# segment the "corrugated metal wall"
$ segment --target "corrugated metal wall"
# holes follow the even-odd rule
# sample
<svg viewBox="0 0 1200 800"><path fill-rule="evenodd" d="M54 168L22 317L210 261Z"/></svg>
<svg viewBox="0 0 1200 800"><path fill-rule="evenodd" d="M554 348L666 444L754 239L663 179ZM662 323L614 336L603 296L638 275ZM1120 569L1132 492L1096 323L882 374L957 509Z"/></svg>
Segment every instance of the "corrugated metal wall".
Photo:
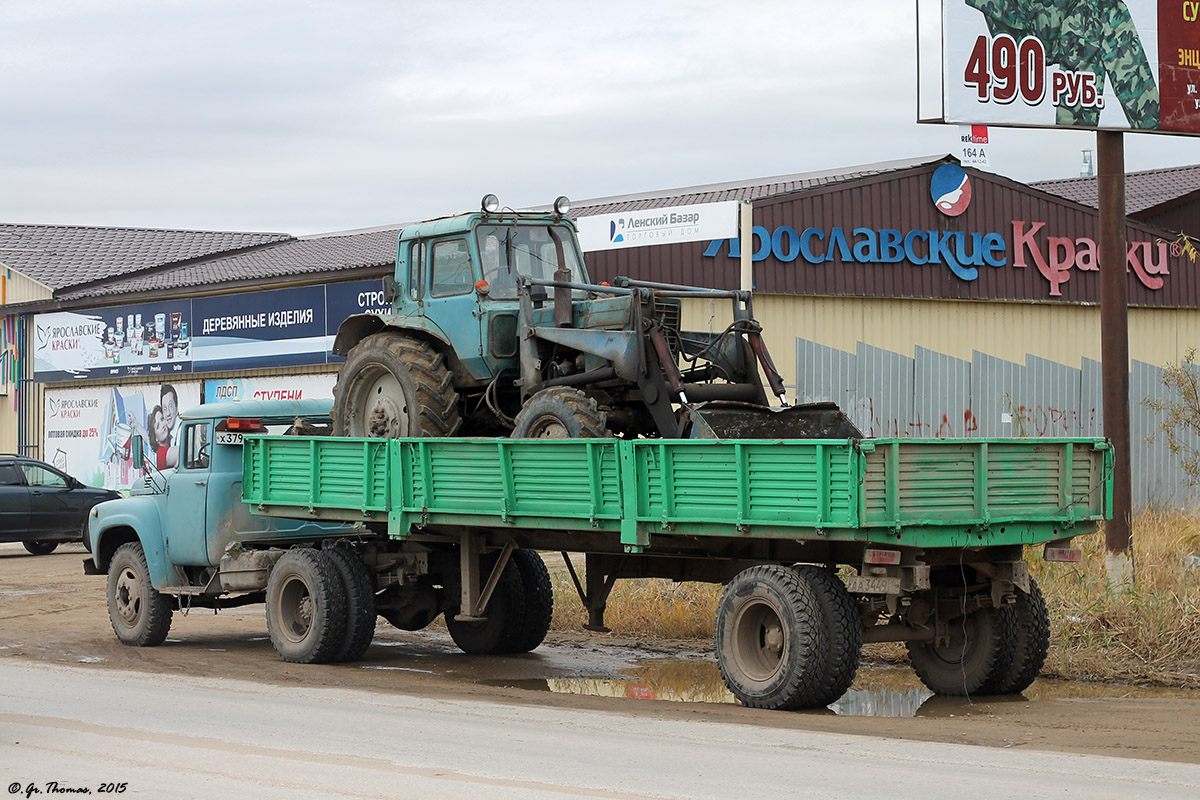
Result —
<svg viewBox="0 0 1200 800"><path fill-rule="evenodd" d="M913 358L860 342L853 354L799 338L796 342L796 374L801 377L800 402L831 401L838 403L868 437L973 437L1103 436L1100 372L1098 361L1083 359L1078 368L1030 355L1020 364L976 351L968 361L918 347ZM1200 490L1187 484L1178 459L1163 442L1149 440L1158 429L1161 415L1146 408L1143 401L1151 398L1178 399L1176 394L1162 386L1163 368L1134 360L1130 384L1133 497L1135 504L1195 505L1200 499ZM1200 437L1192 436L1189 445L1200 448Z"/></svg>
<svg viewBox="0 0 1200 800"><path fill-rule="evenodd" d="M54 295L51 288L5 265L0 262L0 305L22 303L48 299Z"/></svg>
<svg viewBox="0 0 1200 800"><path fill-rule="evenodd" d="M754 313L764 328L764 338L788 387L797 387L793 352L797 338L853 353L860 342L912 357L920 347L970 362L975 351L1024 364L1027 354L1061 364L1079 364L1081 359L1100 360L1100 311L1096 306L902 299L754 295ZM1129 311L1129 347L1131 359L1161 366L1182 361L1189 347L1200 347L1200 308L1142 308ZM685 305L684 323L689 329L721 331L732 317L727 304L703 301Z"/></svg>

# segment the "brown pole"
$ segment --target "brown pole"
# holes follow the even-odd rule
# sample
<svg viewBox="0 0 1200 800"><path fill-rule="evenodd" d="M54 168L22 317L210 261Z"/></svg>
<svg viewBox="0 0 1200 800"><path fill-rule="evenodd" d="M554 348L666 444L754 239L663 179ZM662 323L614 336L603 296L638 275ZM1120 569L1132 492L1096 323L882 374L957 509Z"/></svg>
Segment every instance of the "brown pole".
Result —
<svg viewBox="0 0 1200 800"><path fill-rule="evenodd" d="M1099 214L1099 261L1101 277L1101 331L1104 433L1114 448L1113 518L1105 525L1110 584L1132 582L1132 571L1129 561L1131 494L1127 280L1125 193L1125 174L1122 132L1097 131Z"/></svg>

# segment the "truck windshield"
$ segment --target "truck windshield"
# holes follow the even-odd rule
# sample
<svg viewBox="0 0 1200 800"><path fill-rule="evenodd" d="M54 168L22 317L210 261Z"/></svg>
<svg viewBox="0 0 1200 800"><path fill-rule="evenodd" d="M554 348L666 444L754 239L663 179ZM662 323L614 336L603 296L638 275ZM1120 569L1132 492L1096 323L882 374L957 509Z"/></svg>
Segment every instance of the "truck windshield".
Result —
<svg viewBox="0 0 1200 800"><path fill-rule="evenodd" d="M583 270L574 245L575 236L567 226L516 226L480 225L476 232L484 279L488 281L492 299L516 299L516 274L543 280L552 280L554 272L559 268L556 244L551 234L551 227L563 243L564 266L570 271L572 282L586 282Z"/></svg>

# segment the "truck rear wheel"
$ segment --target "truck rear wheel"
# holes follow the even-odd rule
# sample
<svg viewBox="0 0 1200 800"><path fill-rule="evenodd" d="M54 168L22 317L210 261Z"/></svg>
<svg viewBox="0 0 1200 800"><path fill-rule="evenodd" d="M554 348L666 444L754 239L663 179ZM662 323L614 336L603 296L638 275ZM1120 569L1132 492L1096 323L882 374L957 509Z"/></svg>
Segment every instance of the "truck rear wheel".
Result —
<svg viewBox="0 0 1200 800"><path fill-rule="evenodd" d="M455 435L462 425L457 394L443 356L423 341L395 332L384 331L365 338L354 347L340 370L332 413L335 435L377 438L422 437L446 437Z"/></svg>
<svg viewBox="0 0 1200 800"><path fill-rule="evenodd" d="M1009 609L985 608L950 621L947 625L948 641L940 646L933 642L908 642L907 648L914 671L927 688L938 694L961 696L997 693L1002 679L1013 664L1014 632L1014 616Z"/></svg>
<svg viewBox="0 0 1200 800"><path fill-rule="evenodd" d="M541 390L532 396L516 417L512 438L538 438L559 439L582 438L606 438L612 435L606 427L607 421L606 416L594 399L577 389L571 387L557 386Z"/></svg>
<svg viewBox="0 0 1200 800"><path fill-rule="evenodd" d="M816 597L821 611L820 620L825 627L829 645L828 663L814 705L825 706L834 702L850 688L860 663L862 647L862 628L856 604L843 583L833 572L818 566L806 565L794 568L811 589Z"/></svg>
<svg viewBox="0 0 1200 800"><path fill-rule="evenodd" d="M523 600L523 611L520 628L513 631L503 646L506 653L525 653L535 649L543 642L551 624L553 613L553 592L549 573L540 555L535 550L519 549L512 553L511 558L520 576Z"/></svg>
<svg viewBox="0 0 1200 800"><path fill-rule="evenodd" d="M140 543L128 542L118 547L111 560L107 580L107 602L111 624L118 639L125 645L142 647L157 646L165 640L170 628L173 610L170 599L153 588L145 555Z"/></svg>
<svg viewBox="0 0 1200 800"><path fill-rule="evenodd" d="M343 633L347 622L346 591L337 568L327 554L317 549L290 549L276 563L270 574L266 594L266 617L270 638L278 654L286 661L297 663L326 663L335 658L344 642Z"/></svg>
<svg viewBox="0 0 1200 800"><path fill-rule="evenodd" d="M719 603L714 637L720 670L726 685L738 700L746 706L777 710L820 707L826 704L826 687L830 661L829 626L824 622L820 599L800 572L789 567L766 565L743 570L728 584Z"/></svg>
<svg viewBox="0 0 1200 800"><path fill-rule="evenodd" d="M1040 673L1048 652L1050 638L1049 617L1044 598L1036 582L1031 577L1029 594L1017 589L1017 601L1011 610L1014 620L1013 658L1011 666L999 681L994 691L1001 694L1019 693L1030 686Z"/></svg>
<svg viewBox="0 0 1200 800"><path fill-rule="evenodd" d="M515 563L511 559L504 569L485 611L486 619L479 621L461 621L455 619L457 609L447 610L445 615L447 628L455 644L464 652L470 654L497 654L509 652L512 643L524 629L525 600L521 576Z"/></svg>
<svg viewBox="0 0 1200 800"><path fill-rule="evenodd" d="M347 620L341 645L332 660L336 662L345 662L358 660L368 648L374 636L376 615L374 584L367 566L355 552L343 548L335 547L324 551L340 574L346 591Z"/></svg>

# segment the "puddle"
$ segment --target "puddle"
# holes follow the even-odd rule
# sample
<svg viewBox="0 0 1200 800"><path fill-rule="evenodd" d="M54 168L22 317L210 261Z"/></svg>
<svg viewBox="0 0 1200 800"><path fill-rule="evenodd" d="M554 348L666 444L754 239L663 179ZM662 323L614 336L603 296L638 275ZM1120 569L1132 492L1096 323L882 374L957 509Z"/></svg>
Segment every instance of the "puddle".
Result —
<svg viewBox="0 0 1200 800"><path fill-rule="evenodd" d="M102 663L106 662L106 658L95 656L86 656L79 659L79 663Z"/></svg>
<svg viewBox="0 0 1200 800"><path fill-rule="evenodd" d="M1200 699L1200 692L1183 689L1168 689L1077 683L1039 679L1021 695L968 698L935 695L924 686L910 669L898 667L861 667L850 690L826 709L808 713L833 713L838 715L901 718L924 717L940 718L994 714L1007 704L1060 700L1084 702L1088 701L1177 697ZM640 661L634 668L622 670L617 677L590 677L487 680L484 684L498 687L581 695L681 702L737 703L725 686L716 663L705 660L665 660Z"/></svg>
<svg viewBox="0 0 1200 800"><path fill-rule="evenodd" d="M55 593L65 593L66 590L58 589L44 589L10 590L4 590L0 591L0 597L11 597L37 595Z"/></svg>
<svg viewBox="0 0 1200 800"><path fill-rule="evenodd" d="M432 670L384 665L360 665L360 669L368 669L394 671L403 671L430 674L438 674Z"/></svg>

